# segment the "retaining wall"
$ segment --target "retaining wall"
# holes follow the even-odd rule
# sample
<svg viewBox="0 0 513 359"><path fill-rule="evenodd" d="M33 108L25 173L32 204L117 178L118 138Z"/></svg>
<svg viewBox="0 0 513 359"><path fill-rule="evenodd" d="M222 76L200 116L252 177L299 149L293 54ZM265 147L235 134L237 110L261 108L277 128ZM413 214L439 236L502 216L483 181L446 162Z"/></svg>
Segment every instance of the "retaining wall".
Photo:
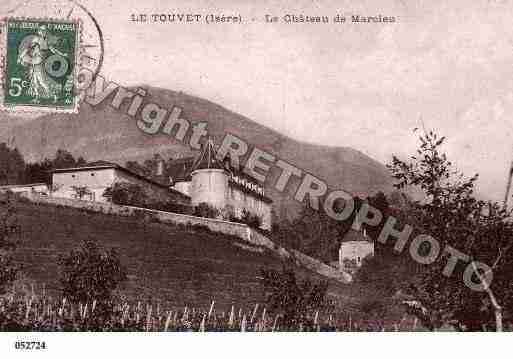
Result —
<svg viewBox="0 0 513 359"><path fill-rule="evenodd" d="M345 272L341 272L337 269L322 262L303 253L293 249L287 250L273 242L268 238L250 227L250 240L253 244L265 247L271 250L275 253L284 258L290 258L294 260L296 264L307 268L324 276L346 283L352 281L352 278L350 274Z"/></svg>
<svg viewBox="0 0 513 359"><path fill-rule="evenodd" d="M167 212L130 206L120 205L109 203L97 202L56 197L42 196L35 194L30 194L25 197L36 203L46 203L83 209L110 214L125 216L139 216L143 219L146 218L150 219L153 218L165 223L189 225L202 225L207 227L214 232L219 232L230 235L236 236L246 241L250 241L249 227L244 224L237 223L220 220Z"/></svg>

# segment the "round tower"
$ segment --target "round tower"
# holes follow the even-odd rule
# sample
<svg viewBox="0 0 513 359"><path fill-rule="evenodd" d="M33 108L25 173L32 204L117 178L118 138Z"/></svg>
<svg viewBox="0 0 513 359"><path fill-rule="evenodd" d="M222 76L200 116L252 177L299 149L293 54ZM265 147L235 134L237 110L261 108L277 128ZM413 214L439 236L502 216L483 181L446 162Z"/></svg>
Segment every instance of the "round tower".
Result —
<svg viewBox="0 0 513 359"><path fill-rule="evenodd" d="M227 205L229 185L229 176L221 162L216 159L213 142L209 139L195 164L194 164L191 175L191 184L190 189L191 203L194 207L201 203L206 203L218 209L223 209Z"/></svg>
<svg viewBox="0 0 513 359"><path fill-rule="evenodd" d="M206 203L218 209L222 209L227 205L228 182L228 175L224 169L210 168L205 168L203 169L198 169L192 172L191 195L191 204L195 206L201 203Z"/></svg>

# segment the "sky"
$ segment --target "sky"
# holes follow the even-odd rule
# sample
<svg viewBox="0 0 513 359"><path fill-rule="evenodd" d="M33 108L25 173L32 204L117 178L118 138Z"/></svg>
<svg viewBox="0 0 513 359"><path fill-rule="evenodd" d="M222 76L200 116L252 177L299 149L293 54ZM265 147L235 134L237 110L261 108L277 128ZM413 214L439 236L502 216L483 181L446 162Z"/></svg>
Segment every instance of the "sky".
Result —
<svg viewBox="0 0 513 359"><path fill-rule="evenodd" d="M477 188L481 196L502 201L509 166L513 156L513 25L513 2L488 0L414 1L402 0L358 1L260 1L198 0L179 1L145 0L103 1L83 0L82 4L91 11L100 24L105 35L105 60L102 72L110 79L124 85L146 84L184 92L210 100L296 139L326 145L353 147L384 163L389 162L393 153L403 158L416 150L418 132L413 128L433 129L448 138L446 148L448 156L466 174L481 173ZM131 14L154 14L176 13L242 15L243 24L167 23L135 23L130 21ZM286 14L325 15L395 16L395 23L341 24L286 24L281 19ZM278 23L264 23L265 14L281 17ZM1 1L0 11L13 6L14 0ZM65 12L64 7L54 6L49 11ZM27 7L50 1L34 0Z"/></svg>

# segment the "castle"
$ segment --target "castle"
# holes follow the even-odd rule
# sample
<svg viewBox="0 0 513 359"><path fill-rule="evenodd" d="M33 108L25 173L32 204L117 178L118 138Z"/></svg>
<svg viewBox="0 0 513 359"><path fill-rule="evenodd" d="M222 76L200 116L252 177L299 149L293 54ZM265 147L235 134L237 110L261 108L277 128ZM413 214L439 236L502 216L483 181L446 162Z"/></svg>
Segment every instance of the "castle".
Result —
<svg viewBox="0 0 513 359"><path fill-rule="evenodd" d="M51 184L40 183L36 184L1 186L0 192L7 190L20 193L33 192L49 196L101 202L106 202L110 200L103 195L106 189L117 183L130 183L140 186L149 198L157 202L171 202L183 207L193 208L204 203L218 210L220 219L229 220L235 218L241 219L247 214L259 219L261 229L270 230L272 225L272 200L266 196L263 186L249 176L230 168L227 162L221 162L216 158L213 142L209 140L196 158L191 157L172 161L166 170L163 159L159 162L156 173L150 179L115 163L103 161L98 161L79 167L54 169L52 173Z"/></svg>
<svg viewBox="0 0 513 359"><path fill-rule="evenodd" d="M245 212L258 217L261 222L261 229L270 230L272 225L272 200L266 196L263 186L251 177L232 168L228 164L229 160L221 162L216 156L213 143L210 139L203 148L199 156L195 159L191 157L176 160L172 162L168 172L173 189L190 197L192 206L196 206L201 203L206 203L226 214L238 218L242 218Z"/></svg>

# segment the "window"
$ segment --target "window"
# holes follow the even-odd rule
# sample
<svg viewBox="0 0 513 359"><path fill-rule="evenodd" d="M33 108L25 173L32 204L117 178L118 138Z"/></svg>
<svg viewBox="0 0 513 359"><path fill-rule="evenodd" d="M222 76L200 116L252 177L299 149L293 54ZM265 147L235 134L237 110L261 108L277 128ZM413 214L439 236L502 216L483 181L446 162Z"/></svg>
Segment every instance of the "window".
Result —
<svg viewBox="0 0 513 359"><path fill-rule="evenodd" d="M73 178L75 178L77 176L73 174L72 177Z"/></svg>
<svg viewBox="0 0 513 359"><path fill-rule="evenodd" d="M95 196L94 192L91 192L87 193L80 193L82 194L76 193L72 193L71 196L74 199L84 200L93 201L95 200Z"/></svg>
<svg viewBox="0 0 513 359"><path fill-rule="evenodd" d="M95 176L95 173L91 173L91 176Z"/></svg>

